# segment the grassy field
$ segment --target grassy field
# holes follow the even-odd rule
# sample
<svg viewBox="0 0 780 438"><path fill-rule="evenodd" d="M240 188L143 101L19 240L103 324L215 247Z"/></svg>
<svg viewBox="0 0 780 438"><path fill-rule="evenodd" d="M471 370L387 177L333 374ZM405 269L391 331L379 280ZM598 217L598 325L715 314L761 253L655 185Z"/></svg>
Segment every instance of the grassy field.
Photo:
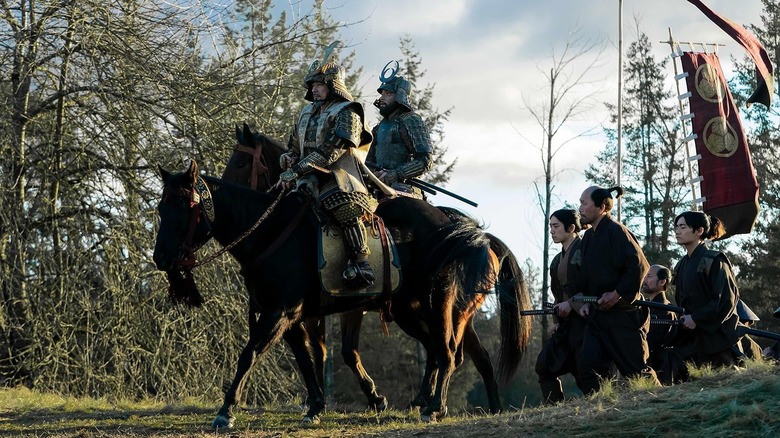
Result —
<svg viewBox="0 0 780 438"><path fill-rule="evenodd" d="M60 437L181 437L204 436L253 437L479 437L555 436L600 437L773 437L780 436L780 368L758 361L739 371L696 370L694 381L673 387L651 388L642 381L632 381L622 387L609 381L595 397L572 399L558 406L517 410L495 416L455 415L435 424L420 423L416 412L393 410L379 414L334 407L324 414L320 425L304 427L299 424L303 412L296 406L274 406L243 410L237 414L236 429L216 432L209 427L218 406L195 401L184 401L174 406L152 402L124 403L90 399L73 399L19 389L0 390L0 436Z"/></svg>

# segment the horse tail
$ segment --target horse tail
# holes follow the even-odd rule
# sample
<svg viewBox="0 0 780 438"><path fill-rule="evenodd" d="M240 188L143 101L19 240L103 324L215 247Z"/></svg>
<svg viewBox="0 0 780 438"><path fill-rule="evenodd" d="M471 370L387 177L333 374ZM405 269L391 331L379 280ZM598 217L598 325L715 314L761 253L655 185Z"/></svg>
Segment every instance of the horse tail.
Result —
<svg viewBox="0 0 780 438"><path fill-rule="evenodd" d="M500 315L501 346L499 356L497 378L502 386L507 385L516 372L523 354L531 340L532 318L521 318L518 310L531 308L531 299L523 273L515 256L506 244L492 234L486 233L490 243L490 248L498 258L500 266L495 287L498 298L498 304Z"/></svg>
<svg viewBox="0 0 780 438"><path fill-rule="evenodd" d="M445 285L457 285L461 296L465 293L472 293L490 290L494 280L489 256L490 242L480 227L469 221L457 221L441 229L428 238L428 242L434 244L428 253L426 266L428 272L432 274Z"/></svg>

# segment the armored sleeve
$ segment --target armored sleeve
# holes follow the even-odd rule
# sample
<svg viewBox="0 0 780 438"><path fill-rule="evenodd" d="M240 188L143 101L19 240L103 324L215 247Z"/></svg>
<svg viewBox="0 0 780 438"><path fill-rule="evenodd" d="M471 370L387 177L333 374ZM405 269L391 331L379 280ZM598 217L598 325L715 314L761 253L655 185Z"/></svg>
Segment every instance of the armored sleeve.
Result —
<svg viewBox="0 0 780 438"><path fill-rule="evenodd" d="M378 170L380 169L376 162L377 137L378 125L372 129L372 141L368 152L365 160L365 164L372 170Z"/></svg>
<svg viewBox="0 0 780 438"><path fill-rule="evenodd" d="M401 120L400 132L402 140L410 155L411 159L396 169L399 179L405 179L419 176L431 169L433 165L431 141L426 125L418 113L410 112L405 114Z"/></svg>
<svg viewBox="0 0 780 438"><path fill-rule="evenodd" d="M292 166L291 170L300 176L309 173L318 168L324 168L330 164L327 157L322 154L319 149L314 149L308 154Z"/></svg>

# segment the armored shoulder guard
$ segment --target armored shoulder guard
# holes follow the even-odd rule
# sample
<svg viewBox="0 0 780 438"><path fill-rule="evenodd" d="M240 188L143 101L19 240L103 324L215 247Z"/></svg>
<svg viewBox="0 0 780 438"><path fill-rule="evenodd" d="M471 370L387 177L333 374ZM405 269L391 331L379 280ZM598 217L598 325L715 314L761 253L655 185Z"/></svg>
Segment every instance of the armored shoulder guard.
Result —
<svg viewBox="0 0 780 438"><path fill-rule="evenodd" d="M359 105L353 103L339 111L335 118L335 125L333 131L337 137L343 139L352 146L357 147L361 145L364 137L364 131L363 120L360 113L354 106Z"/></svg>
<svg viewBox="0 0 780 438"><path fill-rule="evenodd" d="M430 154L432 149L430 137L426 126L420 115L412 111L408 111L400 116L400 120L403 125L402 136L405 136L405 143L410 146L414 153L419 154Z"/></svg>

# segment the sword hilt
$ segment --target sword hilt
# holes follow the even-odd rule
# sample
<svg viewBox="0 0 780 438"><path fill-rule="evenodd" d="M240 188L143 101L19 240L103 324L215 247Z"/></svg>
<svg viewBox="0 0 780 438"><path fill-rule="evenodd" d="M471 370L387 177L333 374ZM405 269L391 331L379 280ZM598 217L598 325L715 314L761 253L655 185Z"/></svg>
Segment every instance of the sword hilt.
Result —
<svg viewBox="0 0 780 438"><path fill-rule="evenodd" d="M550 314L556 314L557 312L555 309L551 308L547 308L543 309L536 309L524 310L520 311L520 315L523 316L530 316Z"/></svg>

